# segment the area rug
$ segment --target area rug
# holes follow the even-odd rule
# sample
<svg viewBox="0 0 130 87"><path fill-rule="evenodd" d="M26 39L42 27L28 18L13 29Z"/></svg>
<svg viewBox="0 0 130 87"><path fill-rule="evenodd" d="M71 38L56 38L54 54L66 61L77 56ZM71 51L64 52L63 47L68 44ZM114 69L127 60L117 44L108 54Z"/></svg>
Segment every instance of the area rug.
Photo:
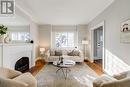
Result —
<svg viewBox="0 0 130 87"><path fill-rule="evenodd" d="M36 76L36 78L38 82L38 87L92 87L92 83L97 77L98 79L98 76L89 66L84 63L80 64L82 63L78 64L74 65L76 66L70 68L71 70L72 71L68 73L68 77L65 79L63 74L62 71L58 71L60 72L56 73L57 68L58 69L57 67L52 65L53 64L49 64L45 65L45 66Z"/></svg>

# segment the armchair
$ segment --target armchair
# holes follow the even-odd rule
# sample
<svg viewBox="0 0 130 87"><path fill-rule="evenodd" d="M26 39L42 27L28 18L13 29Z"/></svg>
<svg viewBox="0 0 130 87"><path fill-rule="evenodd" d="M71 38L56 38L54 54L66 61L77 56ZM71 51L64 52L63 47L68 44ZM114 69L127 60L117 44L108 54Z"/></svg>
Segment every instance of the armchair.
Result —
<svg viewBox="0 0 130 87"><path fill-rule="evenodd" d="M124 72L117 75L112 76L114 77L107 75L103 75L99 78L96 79L93 83L93 87L130 87L130 77L129 77L127 72Z"/></svg>
<svg viewBox="0 0 130 87"><path fill-rule="evenodd" d="M13 70L6 68L0 68L0 87L37 87L37 82L35 78L29 73L26 73L22 74L21 72Z"/></svg>

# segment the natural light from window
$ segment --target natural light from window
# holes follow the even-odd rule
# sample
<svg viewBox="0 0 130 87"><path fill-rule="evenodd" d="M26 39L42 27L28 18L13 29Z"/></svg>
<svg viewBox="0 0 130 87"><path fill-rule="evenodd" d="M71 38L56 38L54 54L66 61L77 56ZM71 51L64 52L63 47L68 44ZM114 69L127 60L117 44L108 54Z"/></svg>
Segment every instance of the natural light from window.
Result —
<svg viewBox="0 0 130 87"><path fill-rule="evenodd" d="M74 33L72 32L55 32L55 47L74 47Z"/></svg>
<svg viewBox="0 0 130 87"><path fill-rule="evenodd" d="M12 31L11 36L12 41L23 41L23 42L28 40L29 38L29 33L27 32L13 32Z"/></svg>

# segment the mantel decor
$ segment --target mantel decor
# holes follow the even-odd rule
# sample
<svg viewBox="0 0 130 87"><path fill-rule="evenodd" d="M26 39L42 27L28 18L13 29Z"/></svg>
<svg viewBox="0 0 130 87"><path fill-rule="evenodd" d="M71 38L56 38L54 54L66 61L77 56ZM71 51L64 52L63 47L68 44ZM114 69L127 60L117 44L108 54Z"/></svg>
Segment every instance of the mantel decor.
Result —
<svg viewBox="0 0 130 87"><path fill-rule="evenodd" d="M7 32L7 28L8 29L6 26L2 25L0 25L0 43L4 43L4 36Z"/></svg>

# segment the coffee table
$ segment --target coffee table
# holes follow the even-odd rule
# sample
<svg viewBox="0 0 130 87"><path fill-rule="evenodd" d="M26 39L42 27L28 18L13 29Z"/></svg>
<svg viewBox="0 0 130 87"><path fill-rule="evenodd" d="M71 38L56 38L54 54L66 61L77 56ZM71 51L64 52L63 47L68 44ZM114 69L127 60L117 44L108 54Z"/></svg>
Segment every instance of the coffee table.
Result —
<svg viewBox="0 0 130 87"><path fill-rule="evenodd" d="M63 58L63 63L59 63L59 61L58 60L53 62L53 65L59 68L56 70L56 74L57 73L61 70L62 71L65 78L66 80L68 73L68 72L72 71L70 69L70 67L72 67L76 64L75 61L64 59Z"/></svg>

